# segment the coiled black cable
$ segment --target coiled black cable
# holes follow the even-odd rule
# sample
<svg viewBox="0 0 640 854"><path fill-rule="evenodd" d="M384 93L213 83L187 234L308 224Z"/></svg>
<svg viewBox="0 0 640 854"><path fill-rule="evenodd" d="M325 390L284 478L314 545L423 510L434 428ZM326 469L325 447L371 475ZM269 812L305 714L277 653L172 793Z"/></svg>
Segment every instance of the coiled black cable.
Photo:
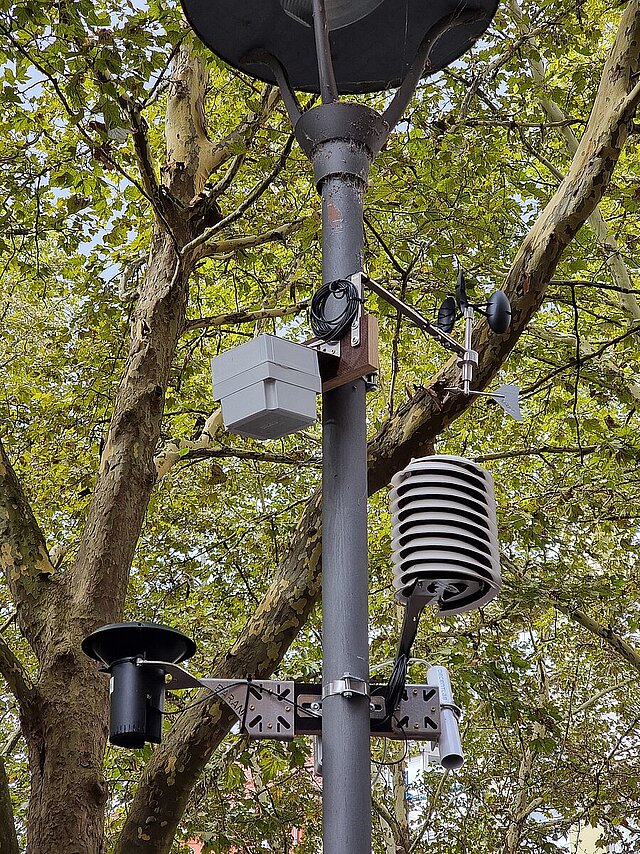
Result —
<svg viewBox="0 0 640 854"><path fill-rule="evenodd" d="M360 307L363 301L356 286L349 279L340 279L325 284L315 293L312 299L310 309L310 320L313 331L316 336L328 342L337 342L346 334L357 316ZM341 311L334 317L327 318L327 305L331 299L335 308L340 307Z"/></svg>

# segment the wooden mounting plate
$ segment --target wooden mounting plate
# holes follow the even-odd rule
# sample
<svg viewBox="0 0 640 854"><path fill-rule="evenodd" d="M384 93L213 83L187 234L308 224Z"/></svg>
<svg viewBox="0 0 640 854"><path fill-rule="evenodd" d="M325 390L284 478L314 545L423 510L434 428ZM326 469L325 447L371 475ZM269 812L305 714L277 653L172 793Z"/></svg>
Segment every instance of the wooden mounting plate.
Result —
<svg viewBox="0 0 640 854"><path fill-rule="evenodd" d="M319 352L319 362L323 393L362 377L375 373L379 370L378 331L378 325L377 318L371 315L362 315L360 323L360 346L352 347L350 330L340 342L340 358Z"/></svg>

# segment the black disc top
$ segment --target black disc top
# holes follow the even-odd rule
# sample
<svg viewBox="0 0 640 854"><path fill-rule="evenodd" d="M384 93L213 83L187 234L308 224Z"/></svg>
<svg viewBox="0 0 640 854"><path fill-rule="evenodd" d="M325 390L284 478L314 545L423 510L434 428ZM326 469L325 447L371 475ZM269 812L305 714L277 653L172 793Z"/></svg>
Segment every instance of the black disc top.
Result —
<svg viewBox="0 0 640 854"><path fill-rule="evenodd" d="M326 4L335 74L339 92L345 94L382 91L400 85L425 36L432 27L449 16L477 11L477 20L451 27L438 41L432 52L427 73L444 68L468 50L474 42L488 27L497 9L498 0L350 0L327 0ZM245 58L250 51L264 50L276 57L284 68L294 89L312 92L319 92L318 73L313 29L309 25L311 0L181 0L188 22L205 45L226 62L254 77L272 83L276 82L270 70L264 66L246 63Z"/></svg>
<svg viewBox="0 0 640 854"><path fill-rule="evenodd" d="M191 657L197 649L194 641L178 630L159 624L139 622L112 624L101 627L82 641L82 650L90 657L102 662L109 668L113 662L126 658L140 657L150 660L178 663Z"/></svg>

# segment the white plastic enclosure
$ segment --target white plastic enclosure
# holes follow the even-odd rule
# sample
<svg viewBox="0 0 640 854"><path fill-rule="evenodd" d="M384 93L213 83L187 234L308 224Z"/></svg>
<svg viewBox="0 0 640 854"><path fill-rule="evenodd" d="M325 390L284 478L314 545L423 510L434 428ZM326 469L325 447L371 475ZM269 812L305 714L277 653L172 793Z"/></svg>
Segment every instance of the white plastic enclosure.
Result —
<svg viewBox="0 0 640 854"><path fill-rule="evenodd" d="M225 427L232 433L261 440L277 439L300 430L316 422L316 395L322 392L317 353L308 347L268 334L263 334L250 341L213 358L212 367L214 398L220 400Z"/></svg>

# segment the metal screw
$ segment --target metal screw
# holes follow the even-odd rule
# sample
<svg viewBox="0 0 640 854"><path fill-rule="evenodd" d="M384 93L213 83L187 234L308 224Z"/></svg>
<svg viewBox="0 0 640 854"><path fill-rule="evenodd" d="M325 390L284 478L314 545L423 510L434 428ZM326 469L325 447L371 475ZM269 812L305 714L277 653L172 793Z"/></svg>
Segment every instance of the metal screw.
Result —
<svg viewBox="0 0 640 854"><path fill-rule="evenodd" d="M271 729L273 725L271 722L267 724L267 728Z"/></svg>
<svg viewBox="0 0 640 854"><path fill-rule="evenodd" d="M436 707L434 706L431 707L431 712L434 713L436 712Z"/></svg>
<svg viewBox="0 0 640 854"><path fill-rule="evenodd" d="M419 727L419 723L414 723L414 729L418 729Z"/></svg>
<svg viewBox="0 0 640 854"><path fill-rule="evenodd" d="M412 696L417 696L418 692L417 689L413 689L412 694L414 695Z"/></svg>
<svg viewBox="0 0 640 854"><path fill-rule="evenodd" d="M342 695L346 698L351 698L353 695L351 691L344 691Z"/></svg>
<svg viewBox="0 0 640 854"><path fill-rule="evenodd" d="M310 706L311 710L316 711L320 709L320 704L317 702L312 702Z"/></svg>
<svg viewBox="0 0 640 854"><path fill-rule="evenodd" d="M255 710L255 705L250 705L250 710Z"/></svg>
<svg viewBox="0 0 640 854"><path fill-rule="evenodd" d="M291 708L290 706L286 706L285 709L286 712L288 712L292 709Z"/></svg>

